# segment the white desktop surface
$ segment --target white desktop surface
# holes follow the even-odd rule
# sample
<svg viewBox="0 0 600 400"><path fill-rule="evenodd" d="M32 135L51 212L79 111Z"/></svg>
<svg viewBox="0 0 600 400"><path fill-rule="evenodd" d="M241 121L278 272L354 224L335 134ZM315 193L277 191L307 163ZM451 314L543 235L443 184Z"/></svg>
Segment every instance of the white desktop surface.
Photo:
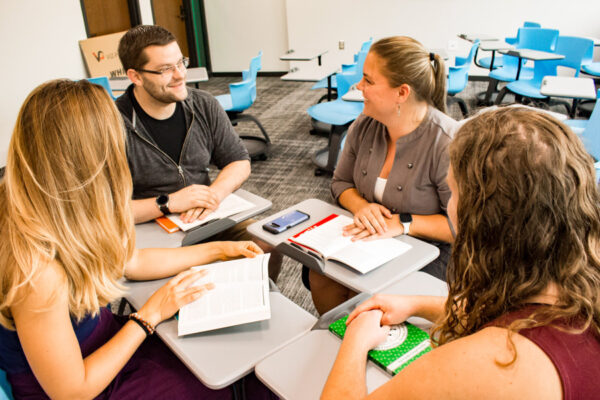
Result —
<svg viewBox="0 0 600 400"><path fill-rule="evenodd" d="M328 52L328 49L323 49L313 50L305 49L295 50L296 49L286 52L284 55L280 56L280 60L287 61L309 61L313 59L317 58Z"/></svg>
<svg viewBox="0 0 600 400"><path fill-rule="evenodd" d="M484 41L480 42L479 47L481 50L488 51L492 51L508 49L512 49L514 47L513 46L503 41L499 40L493 40L491 41Z"/></svg>
<svg viewBox="0 0 600 400"><path fill-rule="evenodd" d="M342 96L342 99L346 101L362 102L364 101L364 97L362 91L357 89L352 89Z"/></svg>
<svg viewBox="0 0 600 400"><path fill-rule="evenodd" d="M471 42L475 42L476 40L480 40L480 42L489 41L497 41L498 39L497 37L490 35L486 34L470 33L465 33L463 34L459 34L458 37Z"/></svg>
<svg viewBox="0 0 600 400"><path fill-rule="evenodd" d="M325 65L319 66L311 65L303 66L297 69L282 76L281 79L285 81L298 81L317 82L334 74L338 71L340 67L336 65Z"/></svg>
<svg viewBox="0 0 600 400"><path fill-rule="evenodd" d="M412 272L425 266L438 257L440 249L430 244L407 235L401 235L397 239L413 246L409 251L366 274L361 274L341 264L330 261L325 262L324 275L357 292L365 292L374 293L400 280ZM248 227L248 232L271 245L275 246L333 213L341 215L352 216L348 211L320 200L314 199L308 199L268 217L254 223ZM264 230L261 225L294 210L298 210L306 213L310 216L308 220L280 234L273 234Z"/></svg>
<svg viewBox="0 0 600 400"><path fill-rule="evenodd" d="M260 362L255 369L257 377L276 394L284 400L293 400L318 399L320 396L341 345L341 340L333 334L327 330L314 330ZM447 296L447 286L444 282L425 273L416 271L382 292L391 294ZM366 376L367 388L369 394L392 377L369 360L367 364ZM431 322L418 318L410 318L408 321L427 330L431 326Z"/></svg>
<svg viewBox="0 0 600 400"><path fill-rule="evenodd" d="M135 225L136 235L136 248L173 248L180 247L183 239L185 236L185 232L179 231L172 233L168 233L163 229L154 221ZM272 203L268 200L254 194L243 189L238 189L233 193L255 204L255 208L229 217L237 223L241 222L265 211L271 207Z"/></svg>
<svg viewBox="0 0 600 400"><path fill-rule="evenodd" d="M540 90L540 93L547 96L558 97L562 97L582 99L596 99L596 91L593 78L585 78L562 76L547 76L543 78Z"/></svg>
<svg viewBox="0 0 600 400"><path fill-rule="evenodd" d="M205 67L195 67L193 68L188 68L187 70L186 79L186 83L195 83L203 81L208 81L208 75L207 71Z"/></svg>
<svg viewBox="0 0 600 400"><path fill-rule="evenodd" d="M157 326L156 332L159 336L184 364L207 386L213 389L219 389L229 385L251 372L257 363L310 331L317 319L278 292L270 292L271 319L217 330L179 337L177 333L177 321L174 317ZM123 284L129 289L125 297L135 309L141 308L147 299L159 288L166 283L168 279L154 281L134 282L127 281Z"/></svg>

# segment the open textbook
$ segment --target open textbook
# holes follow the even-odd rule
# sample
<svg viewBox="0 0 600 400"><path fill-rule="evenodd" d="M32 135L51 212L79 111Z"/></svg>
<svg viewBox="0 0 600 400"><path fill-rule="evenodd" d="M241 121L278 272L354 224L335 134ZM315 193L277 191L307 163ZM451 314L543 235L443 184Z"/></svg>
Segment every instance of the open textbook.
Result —
<svg viewBox="0 0 600 400"><path fill-rule="evenodd" d="M432 350L429 335L421 329L407 322L397 325L391 326L386 341L368 352L368 358L392 375L395 375L412 362L423 355ZM346 321L348 317L344 317L334 322L329 326L329 330L341 338L343 338L346 330Z"/></svg>
<svg viewBox="0 0 600 400"><path fill-rule="evenodd" d="M178 214L169 215L166 217L176 224L182 231L187 231L216 219L226 218L232 215L252 209L255 205L252 203L237 195L232 193L223 199L218 208L203 219L201 220L197 220L191 223L185 223L180 219Z"/></svg>
<svg viewBox="0 0 600 400"><path fill-rule="evenodd" d="M269 253L254 257L195 267L195 269L206 269L209 273L194 284L214 283L215 287L200 298L182 307L179 312L178 331L179 336L269 319L271 318L269 295L269 286L268 267Z"/></svg>
<svg viewBox="0 0 600 400"><path fill-rule="evenodd" d="M326 218L288 239L292 243L304 247L308 252L327 260L333 260L343 263L364 274L407 252L412 246L404 242L391 238L368 241L352 241L350 236L343 236L343 227L353 223L353 219L342 215L332 214Z"/></svg>

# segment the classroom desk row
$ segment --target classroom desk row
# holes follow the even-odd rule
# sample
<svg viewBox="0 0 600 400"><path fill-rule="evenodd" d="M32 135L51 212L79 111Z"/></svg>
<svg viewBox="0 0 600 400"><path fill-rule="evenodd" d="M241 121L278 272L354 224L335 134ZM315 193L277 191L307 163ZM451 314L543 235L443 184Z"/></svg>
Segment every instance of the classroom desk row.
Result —
<svg viewBox="0 0 600 400"><path fill-rule="evenodd" d="M271 319L263 321L180 337L177 334L177 320L173 318L160 324L155 332L195 375L208 387L218 389L234 383L253 371L270 388L279 396L286 399L303 399L318 398L342 341L327 330L327 325L352 310L359 300L363 300L376 292L404 294L445 295L448 291L444 282L418 270L437 257L439 252L436 247L411 237L399 237L413 248L400 257L365 275L353 272L338 264L326 262L321 272L362 294L318 319L282 295L273 284L270 293ZM347 211L316 199L310 199L256 222L248 228L250 234L275 246L285 242L287 238L313 224L331 213L348 215ZM169 235L153 222L136 226L138 247L178 247L191 235L178 232ZM292 210L300 210L310 215L309 220L279 235L274 235L262 230L262 224ZM139 309L152 294L168 280L167 279L143 282L123 282L128 289L125 297L134 309ZM222 226L242 221L266 210L272 205L269 201L241 189L235 193L256 204L255 208L231 217L231 222ZM367 378L371 391L392 377L369 362ZM207 229L211 231L194 235L206 238L216 229L208 224L198 230ZM410 322L427 327L427 322L423 320Z"/></svg>

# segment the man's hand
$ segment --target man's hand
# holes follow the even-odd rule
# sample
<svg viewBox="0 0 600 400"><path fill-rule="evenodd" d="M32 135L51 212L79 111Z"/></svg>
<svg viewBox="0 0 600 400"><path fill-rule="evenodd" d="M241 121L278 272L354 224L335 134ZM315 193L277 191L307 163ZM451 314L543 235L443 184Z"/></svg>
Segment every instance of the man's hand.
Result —
<svg viewBox="0 0 600 400"><path fill-rule="evenodd" d="M208 186L193 184L173 193L169 197L169 209L174 213L181 213L180 217L183 222L188 223L192 222L196 220L205 218L207 215L216 210L222 200L216 192Z"/></svg>

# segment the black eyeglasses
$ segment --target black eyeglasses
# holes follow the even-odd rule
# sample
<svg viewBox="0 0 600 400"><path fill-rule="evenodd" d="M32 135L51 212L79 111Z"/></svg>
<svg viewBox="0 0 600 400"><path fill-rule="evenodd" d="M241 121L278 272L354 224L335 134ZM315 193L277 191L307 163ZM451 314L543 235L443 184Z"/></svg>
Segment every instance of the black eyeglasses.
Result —
<svg viewBox="0 0 600 400"><path fill-rule="evenodd" d="M177 64L163 67L159 70L135 69L140 72L144 72L164 76L169 76L173 74L176 68L177 69L182 72L186 70L189 65L189 58L183 57Z"/></svg>

